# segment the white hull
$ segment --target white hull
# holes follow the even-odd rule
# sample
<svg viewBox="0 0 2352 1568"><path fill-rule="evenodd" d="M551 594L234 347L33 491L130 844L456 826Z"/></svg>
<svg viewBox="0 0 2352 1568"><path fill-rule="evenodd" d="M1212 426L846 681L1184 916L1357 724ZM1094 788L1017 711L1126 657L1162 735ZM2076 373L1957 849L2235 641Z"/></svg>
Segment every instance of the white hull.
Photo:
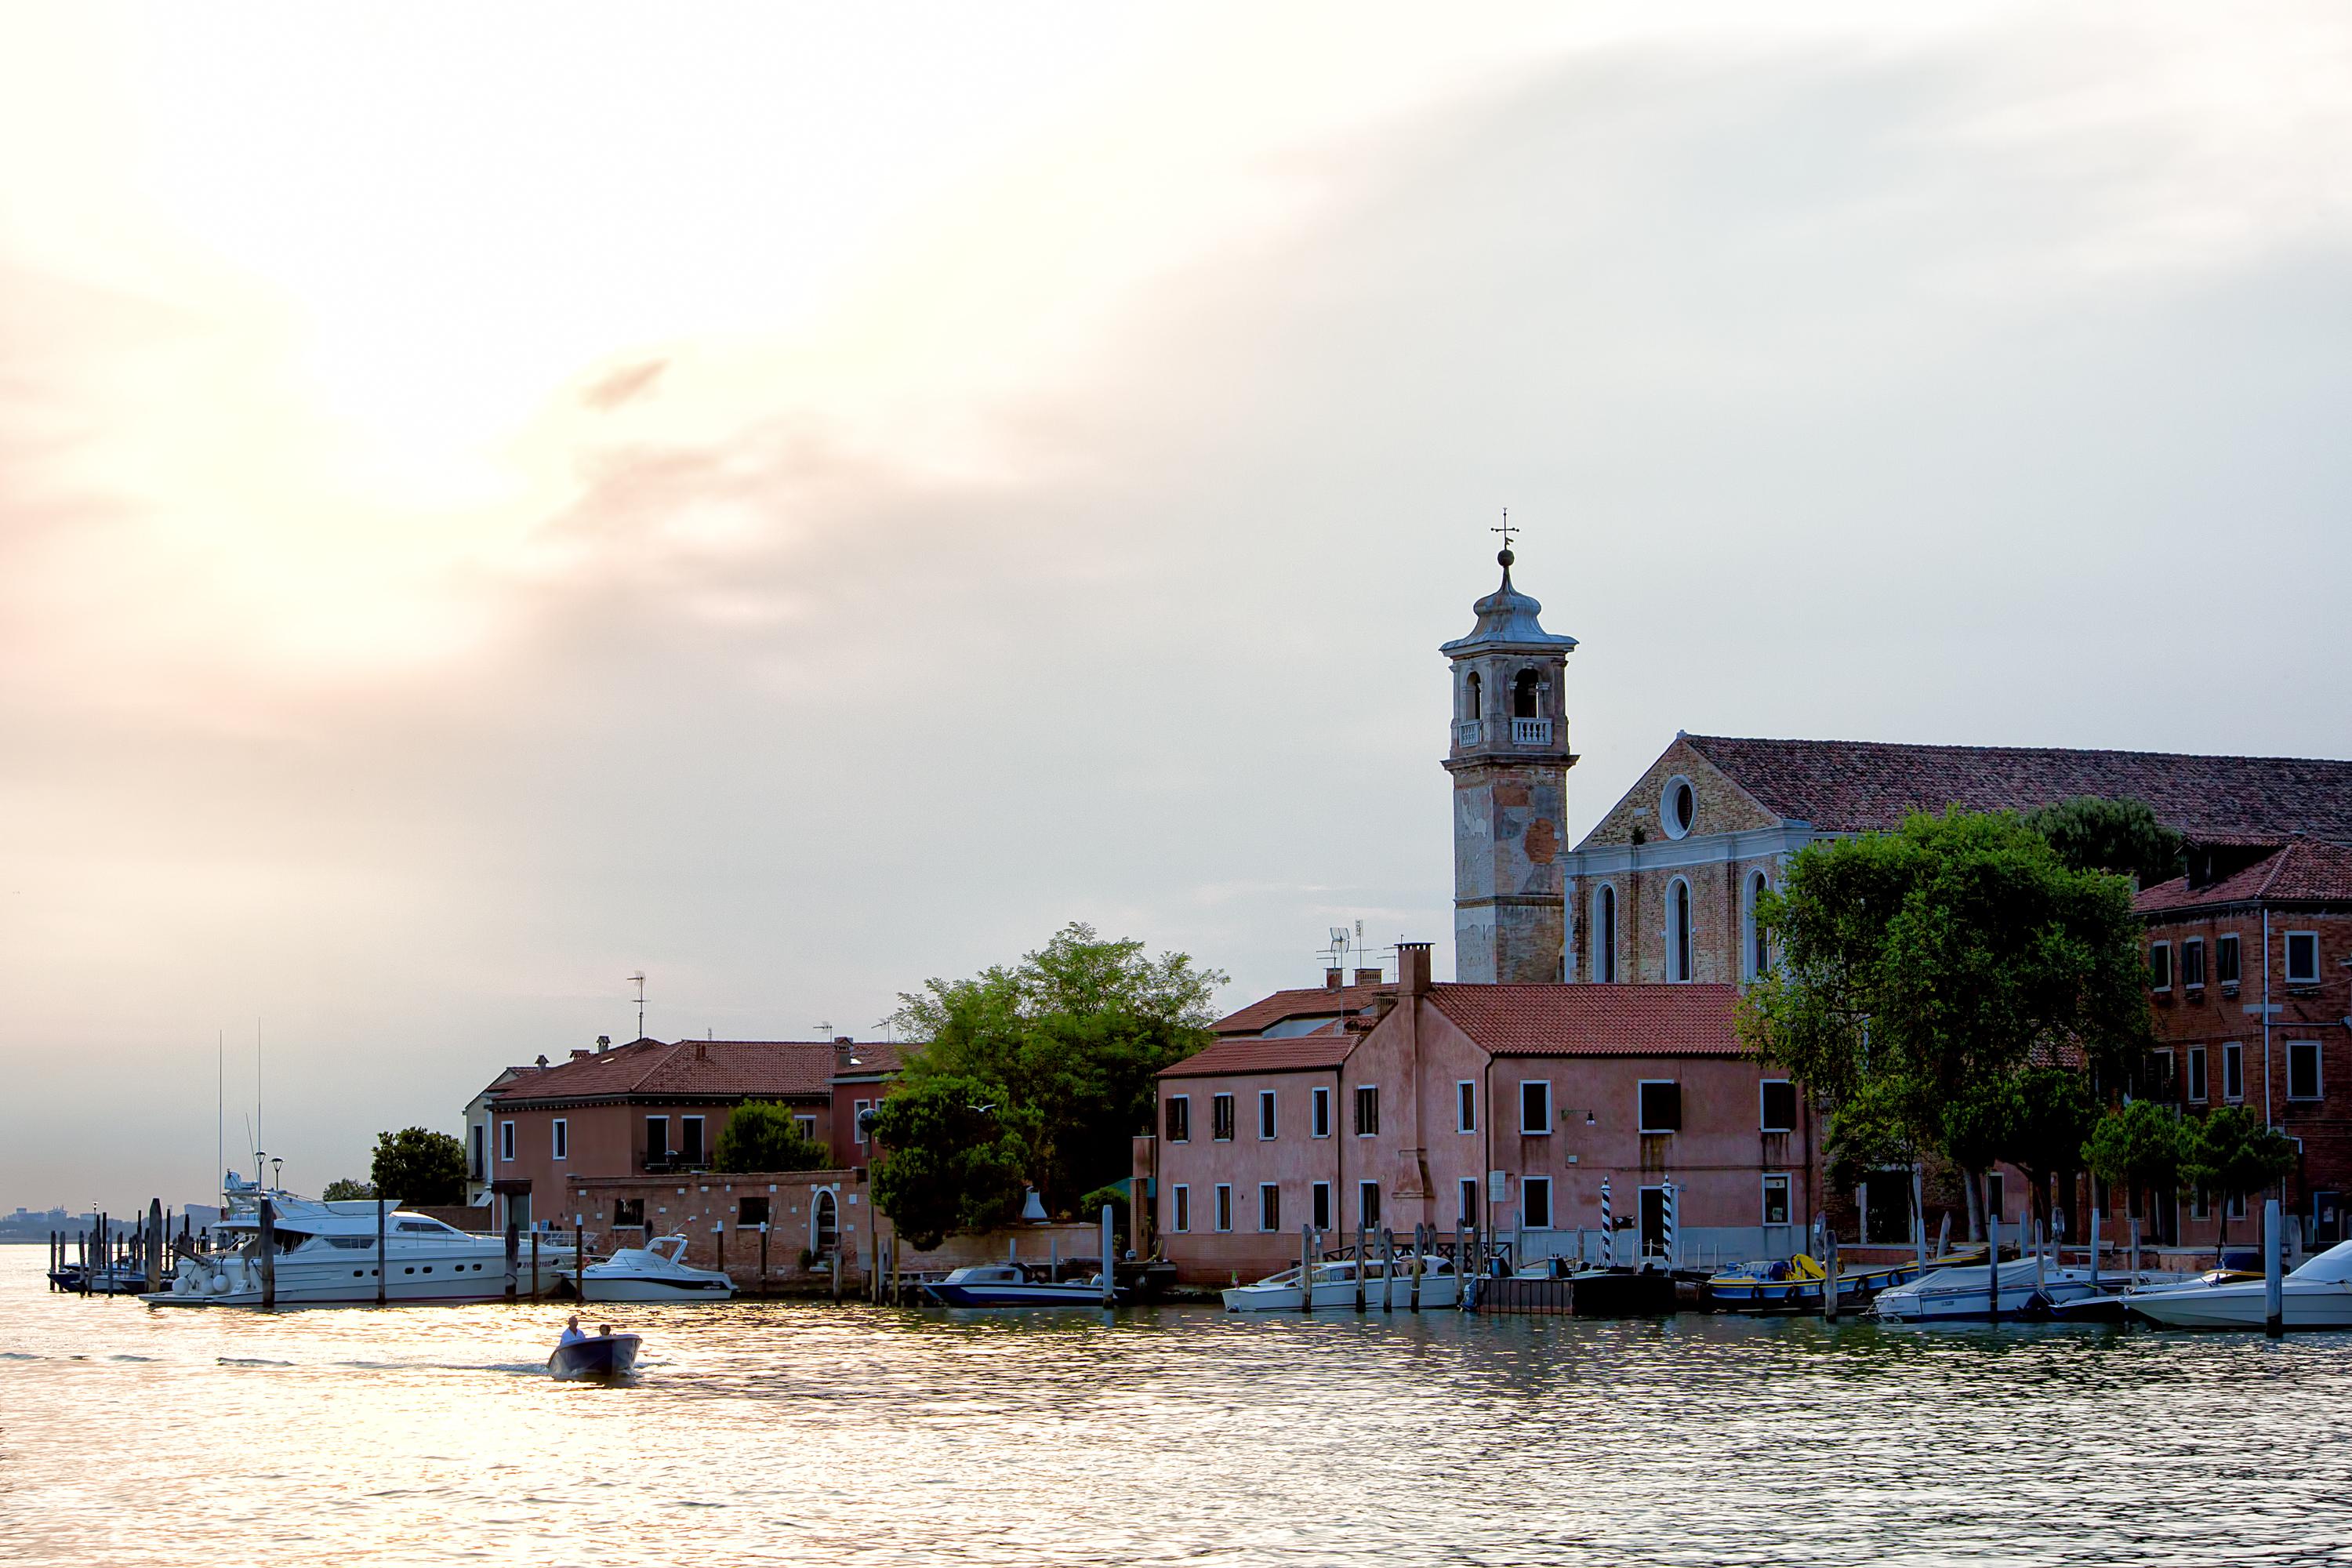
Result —
<svg viewBox="0 0 2352 1568"><path fill-rule="evenodd" d="M734 1293L732 1286L715 1281L678 1281L651 1279L598 1279L590 1274L582 1279L582 1300L587 1303L606 1302L642 1304L719 1301L730 1300Z"/></svg>
<svg viewBox="0 0 2352 1568"><path fill-rule="evenodd" d="M1222 1293L1226 1310L1239 1312L1299 1312L1302 1301L1295 1270L1290 1271L1286 1284L1279 1275L1274 1280L1228 1289ZM1413 1282L1408 1273L1393 1279L1368 1279L1363 1282L1363 1299L1367 1310L1410 1310L1414 1301ZM1422 1310L1450 1310L1459 1303L1459 1278L1450 1272L1424 1274L1420 1281L1418 1300ZM1313 1285L1313 1311L1353 1310L1357 1299L1357 1284L1352 1279L1319 1279Z"/></svg>
<svg viewBox="0 0 2352 1568"><path fill-rule="evenodd" d="M1987 1268L1979 1267L1939 1269L1908 1284L1889 1289L1877 1296L1874 1310L1881 1320L1907 1322L1987 1320L1994 1314L1997 1306ZM2031 1310L2037 1311L2051 1303L2074 1300L2094 1294L2087 1269L2044 1266L2037 1287L2034 1260L2026 1258L2001 1264L1999 1274L1998 1311L2004 1317Z"/></svg>
<svg viewBox="0 0 2352 1568"><path fill-rule="evenodd" d="M387 1304L454 1303L503 1300L507 1285L502 1241L483 1247L430 1247L411 1244L390 1249L383 1293ZM318 1257L289 1255L276 1259L275 1300L278 1306L373 1304L377 1299L374 1256L346 1250ZM234 1255L223 1258L184 1261L169 1289L141 1298L156 1305L259 1307L264 1298L259 1261ZM560 1252L542 1247L537 1273L537 1295L552 1296L571 1277L570 1247ZM516 1287L520 1298L533 1295L531 1261L527 1250L518 1261Z"/></svg>
<svg viewBox="0 0 2352 1568"><path fill-rule="evenodd" d="M2163 1290L2133 1292L2124 1299L2126 1309L2164 1327L2245 1331L2265 1329L2267 1321L2266 1293L2263 1282L2252 1281L2209 1287L2189 1286ZM2299 1288L2289 1282L2282 1291L2283 1325L2291 1330L2352 1330L2352 1285L2330 1282Z"/></svg>
<svg viewBox="0 0 2352 1568"><path fill-rule="evenodd" d="M579 1279L583 1301L647 1304L727 1301L736 1293L732 1279L721 1271L699 1269L682 1262L688 1243L684 1236L671 1235L651 1239L645 1247L618 1249L609 1259L586 1266Z"/></svg>

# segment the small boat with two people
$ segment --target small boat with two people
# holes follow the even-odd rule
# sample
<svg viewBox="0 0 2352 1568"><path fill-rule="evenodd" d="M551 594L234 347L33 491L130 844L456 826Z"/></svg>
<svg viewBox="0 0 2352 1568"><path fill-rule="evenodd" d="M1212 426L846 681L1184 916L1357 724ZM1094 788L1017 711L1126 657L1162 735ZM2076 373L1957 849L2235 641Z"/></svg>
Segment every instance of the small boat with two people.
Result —
<svg viewBox="0 0 2352 1568"><path fill-rule="evenodd" d="M2125 1308L2134 1316L2165 1328L2263 1330L2267 1322L2267 1281L2262 1275L2218 1268L2198 1278L2152 1289L2135 1289L2122 1298ZM2343 1242L2315 1255L2284 1276L2281 1287L2282 1325L2288 1330L2352 1329L2352 1242Z"/></svg>
<svg viewBox="0 0 2352 1568"><path fill-rule="evenodd" d="M579 1285L583 1301L643 1303L730 1300L736 1291L732 1279L722 1271L700 1269L682 1262L688 1238L676 1234L649 1239L644 1247L617 1248L610 1258L585 1266L579 1273Z"/></svg>
<svg viewBox="0 0 2352 1568"><path fill-rule="evenodd" d="M926 1281L921 1288L938 1303L952 1307L1098 1307L1104 1303L1104 1282L1099 1269L1085 1279L1057 1279L1014 1261L961 1266L937 1281ZM1114 1286L1110 1298L1113 1305L1127 1305L1134 1297L1131 1288Z"/></svg>
<svg viewBox="0 0 2352 1568"><path fill-rule="evenodd" d="M609 1378L627 1375L633 1372L641 1345L641 1336L632 1333L614 1333L609 1324L601 1325L593 1335L582 1331L578 1316L572 1315L548 1362L549 1374L560 1378Z"/></svg>
<svg viewBox="0 0 2352 1568"><path fill-rule="evenodd" d="M1459 1304L1461 1281L1451 1258L1425 1254L1419 1257L1374 1258L1361 1263L1361 1297L1368 1310L1450 1309ZM1225 1310L1235 1312L1297 1312L1302 1310L1301 1270L1297 1266L1253 1283L1226 1289L1222 1294ZM1307 1289L1311 1295L1307 1310L1352 1310L1359 1298L1359 1261L1352 1258L1337 1258L1315 1264Z"/></svg>

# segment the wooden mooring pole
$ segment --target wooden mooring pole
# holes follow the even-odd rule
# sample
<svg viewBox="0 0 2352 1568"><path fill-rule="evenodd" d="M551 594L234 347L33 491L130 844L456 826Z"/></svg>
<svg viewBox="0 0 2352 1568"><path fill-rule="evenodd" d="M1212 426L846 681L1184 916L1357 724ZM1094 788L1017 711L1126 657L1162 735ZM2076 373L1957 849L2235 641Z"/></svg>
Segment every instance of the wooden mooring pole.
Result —
<svg viewBox="0 0 2352 1568"><path fill-rule="evenodd" d="M163 1289L162 1273L165 1250L164 1246L165 1223L160 1199L151 1199L144 1248L145 1282L148 1292L155 1292Z"/></svg>
<svg viewBox="0 0 2352 1568"><path fill-rule="evenodd" d="M504 1297L509 1305L514 1304L518 1298L520 1240L519 1222L513 1210L513 1199L509 1196L504 1232L505 1259Z"/></svg>
<svg viewBox="0 0 2352 1568"><path fill-rule="evenodd" d="M387 1201L380 1194L375 1201L375 1305L382 1307L387 1304L387 1274L388 1256L387 1235Z"/></svg>
<svg viewBox="0 0 2352 1568"><path fill-rule="evenodd" d="M1311 1224L1302 1226L1300 1265L1300 1301L1298 1310L1303 1313L1311 1313L1313 1309L1314 1229Z"/></svg>
<svg viewBox="0 0 2352 1568"><path fill-rule="evenodd" d="M2270 1338L2280 1338L2284 1333L2283 1260L2282 1207L2279 1200L2273 1197L2265 1200L2263 1225L2265 1333Z"/></svg>
<svg viewBox="0 0 2352 1568"><path fill-rule="evenodd" d="M264 1196L258 1203L258 1243L261 1250L262 1305L264 1310L274 1310L276 1303L276 1283L275 1263L276 1245L275 1231L276 1215L274 1200Z"/></svg>
<svg viewBox="0 0 2352 1568"><path fill-rule="evenodd" d="M1997 1325L2000 1316L2000 1220L1998 1213L1989 1212L1986 1219L1989 1250L1989 1308L1990 1321Z"/></svg>
<svg viewBox="0 0 2352 1568"><path fill-rule="evenodd" d="M574 1239L574 1274L573 1286L575 1301L584 1302L584 1275L585 1257L583 1216L575 1213Z"/></svg>

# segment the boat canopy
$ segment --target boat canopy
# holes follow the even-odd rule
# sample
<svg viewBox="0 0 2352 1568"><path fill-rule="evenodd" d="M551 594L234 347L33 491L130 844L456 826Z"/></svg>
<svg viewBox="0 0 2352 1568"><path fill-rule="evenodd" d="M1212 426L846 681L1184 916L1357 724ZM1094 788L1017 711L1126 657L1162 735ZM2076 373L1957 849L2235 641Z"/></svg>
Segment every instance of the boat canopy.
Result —
<svg viewBox="0 0 2352 1568"><path fill-rule="evenodd" d="M2293 1271L2290 1277L2306 1283L2321 1284L2352 1282L2352 1240L2336 1245L2313 1257Z"/></svg>

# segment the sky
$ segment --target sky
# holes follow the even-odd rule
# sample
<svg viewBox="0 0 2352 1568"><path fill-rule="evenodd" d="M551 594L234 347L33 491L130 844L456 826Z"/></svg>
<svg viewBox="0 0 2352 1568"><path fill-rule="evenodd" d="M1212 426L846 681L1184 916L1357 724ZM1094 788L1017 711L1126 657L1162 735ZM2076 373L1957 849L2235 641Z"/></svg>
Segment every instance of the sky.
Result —
<svg viewBox="0 0 2352 1568"><path fill-rule="evenodd" d="M445 1127L501 1066L636 1033L632 973L647 974L646 1029L664 1037L872 1037L903 990L1014 959L1075 920L1226 972L1225 1002L1317 980L1329 927L1451 944L1445 640L1467 630L1509 507L1524 588L1581 645L1570 664L1571 837L1590 828L1677 731L2352 757L2341 658L2352 447L2352 12L2323 4L2233 6L976 6L8 7L0 13L0 975L15 1020L0 1047L0 1205L203 1200L221 1146L276 1153L297 1191L363 1171L378 1130Z"/></svg>

